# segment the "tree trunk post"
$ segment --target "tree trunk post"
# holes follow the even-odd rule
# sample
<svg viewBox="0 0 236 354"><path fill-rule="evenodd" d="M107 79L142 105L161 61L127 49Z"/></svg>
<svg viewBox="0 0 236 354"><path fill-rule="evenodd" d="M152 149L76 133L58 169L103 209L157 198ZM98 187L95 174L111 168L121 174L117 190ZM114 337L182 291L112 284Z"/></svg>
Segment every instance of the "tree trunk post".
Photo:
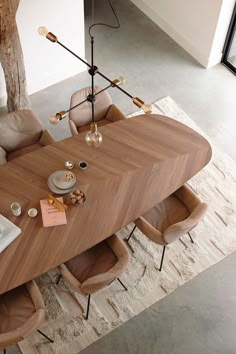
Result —
<svg viewBox="0 0 236 354"><path fill-rule="evenodd" d="M16 21L16 14L19 3L20 0L0 0L0 62L1 62L5 77L7 96L7 106L9 112L21 109L27 109L30 107L30 103L27 91L25 70L24 63L23 54L18 31Z"/></svg>

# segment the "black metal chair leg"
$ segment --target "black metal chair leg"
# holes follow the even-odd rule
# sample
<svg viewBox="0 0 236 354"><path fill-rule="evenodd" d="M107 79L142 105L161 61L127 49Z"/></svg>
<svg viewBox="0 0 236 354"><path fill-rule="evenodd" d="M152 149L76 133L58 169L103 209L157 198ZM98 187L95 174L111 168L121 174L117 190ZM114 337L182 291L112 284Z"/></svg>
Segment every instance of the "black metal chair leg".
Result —
<svg viewBox="0 0 236 354"><path fill-rule="evenodd" d="M90 299L91 295L89 293L88 297L87 308L85 319L88 320L90 305Z"/></svg>
<svg viewBox="0 0 236 354"><path fill-rule="evenodd" d="M62 276L60 275L62 274L60 274L57 280L56 284L58 285Z"/></svg>
<svg viewBox="0 0 236 354"><path fill-rule="evenodd" d="M163 270L162 269L163 262L165 253L166 246L164 246L163 249L161 261L159 271Z"/></svg>
<svg viewBox="0 0 236 354"><path fill-rule="evenodd" d="M129 290L127 288L119 278L116 279L119 281L119 282L123 287L127 292Z"/></svg>
<svg viewBox="0 0 236 354"><path fill-rule="evenodd" d="M127 243L128 242L135 230L137 226L135 225L127 239Z"/></svg>
<svg viewBox="0 0 236 354"><path fill-rule="evenodd" d="M6 354L6 349L4 349L4 354Z"/></svg>
<svg viewBox="0 0 236 354"><path fill-rule="evenodd" d="M51 339L41 331L39 330L37 330L39 333L49 341L52 343L54 343L54 340Z"/></svg>
<svg viewBox="0 0 236 354"><path fill-rule="evenodd" d="M195 243L194 242L190 233L189 231L188 233L189 237L191 241L191 243Z"/></svg>

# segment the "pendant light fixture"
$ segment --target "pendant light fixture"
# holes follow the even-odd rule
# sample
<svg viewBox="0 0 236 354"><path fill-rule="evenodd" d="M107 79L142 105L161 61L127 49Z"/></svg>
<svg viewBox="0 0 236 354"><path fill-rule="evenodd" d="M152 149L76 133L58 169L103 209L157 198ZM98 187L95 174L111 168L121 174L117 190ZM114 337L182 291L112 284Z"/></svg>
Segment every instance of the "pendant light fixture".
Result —
<svg viewBox="0 0 236 354"><path fill-rule="evenodd" d="M120 28L120 23L112 5L111 0L108 1L116 19L118 24L114 26L103 23L94 23L93 19L94 9L94 1L92 1L92 24L89 29L90 40L91 44L91 65L59 41L56 35L49 31L44 27L39 27L38 32L40 35L46 37L50 41L59 45L89 67L88 73L91 75L91 94L87 96L85 100L77 104L66 111L62 111L53 115L50 119L51 124L56 124L63 119L68 116L69 112L85 102L88 101L91 103L92 121L90 125L90 131L86 135L85 140L88 145L94 147L98 147L102 142L102 135L98 130L97 125L95 119L95 103L97 95L111 87L118 89L129 97L130 97L134 104L140 108L142 108L145 113L151 113L152 109L151 105L145 104L144 101L137 97L134 97L122 88L120 87L125 81L122 76L116 79L112 80L105 76L94 64L94 38L91 34L91 31L94 26L101 25L107 26L113 28ZM96 93L94 91L94 75L99 75L104 79L109 82L109 85Z"/></svg>

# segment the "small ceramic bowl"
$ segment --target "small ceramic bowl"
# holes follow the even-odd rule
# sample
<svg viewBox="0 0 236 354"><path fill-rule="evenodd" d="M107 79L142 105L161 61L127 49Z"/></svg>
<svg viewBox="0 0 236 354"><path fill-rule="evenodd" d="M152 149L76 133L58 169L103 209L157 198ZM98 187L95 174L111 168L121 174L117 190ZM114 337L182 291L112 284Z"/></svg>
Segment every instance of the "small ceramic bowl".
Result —
<svg viewBox="0 0 236 354"><path fill-rule="evenodd" d="M72 204L77 205L81 205L85 203L86 199L86 197L83 191L82 192L79 188L75 188L70 194L70 200Z"/></svg>
<svg viewBox="0 0 236 354"><path fill-rule="evenodd" d="M74 165L74 163L73 162L68 160L69 161L65 161L64 166L65 164L65 168L67 168L69 170L73 169Z"/></svg>
<svg viewBox="0 0 236 354"><path fill-rule="evenodd" d="M65 189L72 188L75 186L76 178L72 171L62 170L61 171L57 171L57 172L53 178L53 182L56 187L60 189Z"/></svg>
<svg viewBox="0 0 236 354"><path fill-rule="evenodd" d="M38 213L37 209L36 208L32 208L28 210L28 216L30 216L32 218L36 217Z"/></svg>
<svg viewBox="0 0 236 354"><path fill-rule="evenodd" d="M87 169L88 165L89 164L85 161L79 161L78 165L80 169Z"/></svg>

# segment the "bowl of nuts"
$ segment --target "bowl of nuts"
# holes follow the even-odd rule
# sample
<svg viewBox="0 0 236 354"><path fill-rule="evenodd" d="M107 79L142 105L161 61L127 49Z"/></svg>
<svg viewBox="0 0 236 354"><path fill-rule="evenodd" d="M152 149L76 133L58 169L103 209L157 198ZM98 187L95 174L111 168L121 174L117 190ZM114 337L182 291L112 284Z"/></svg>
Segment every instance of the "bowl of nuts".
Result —
<svg viewBox="0 0 236 354"><path fill-rule="evenodd" d="M76 205L80 205L85 203L86 199L84 192L77 188L75 188L70 194L70 200L72 204Z"/></svg>
<svg viewBox="0 0 236 354"><path fill-rule="evenodd" d="M57 188L62 189L67 189L72 188L75 186L76 182L76 178L73 172L66 170L62 170L54 172L53 183Z"/></svg>

